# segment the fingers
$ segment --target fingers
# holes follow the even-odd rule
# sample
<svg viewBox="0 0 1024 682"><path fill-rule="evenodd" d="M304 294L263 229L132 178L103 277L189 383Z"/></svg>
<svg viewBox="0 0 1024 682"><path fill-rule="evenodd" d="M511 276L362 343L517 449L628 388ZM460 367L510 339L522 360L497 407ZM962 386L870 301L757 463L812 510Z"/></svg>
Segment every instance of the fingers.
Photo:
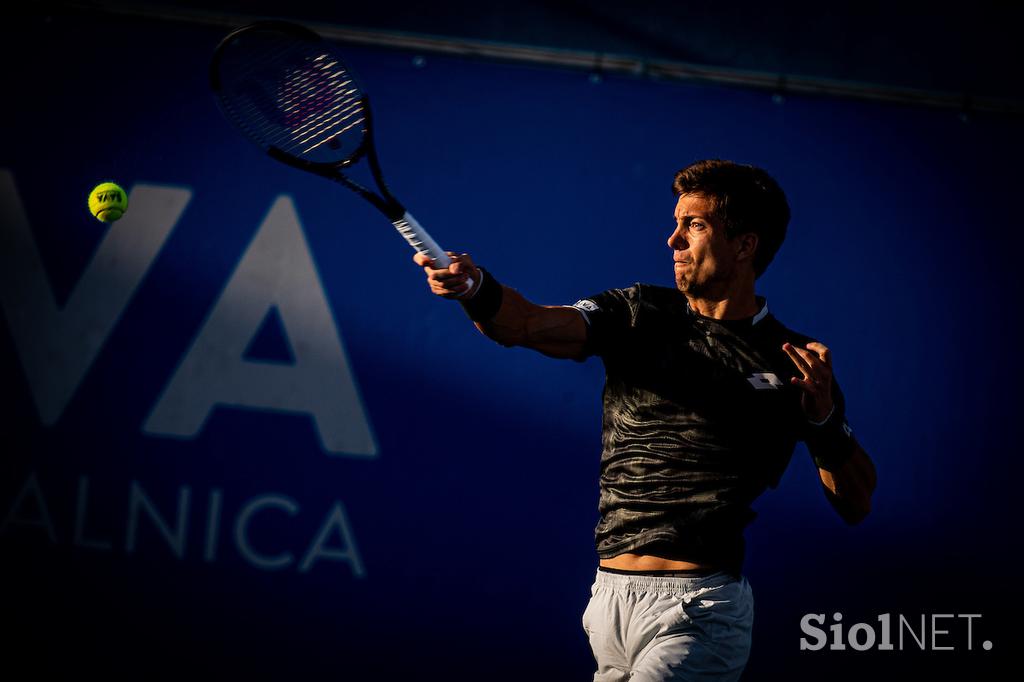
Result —
<svg viewBox="0 0 1024 682"><path fill-rule="evenodd" d="M413 256L414 262L423 268L427 276L428 284L433 294L448 298L454 298L464 295L470 288L469 280L475 276L477 270L468 254L456 254L452 252L447 252L452 262L445 268L434 267L436 262L427 255L419 252Z"/></svg>
<svg viewBox="0 0 1024 682"><path fill-rule="evenodd" d="M830 393L831 387L831 378L830 357L828 349L821 344L814 343L808 344L808 350L787 343L782 346L784 351L804 377L801 379L794 377L790 383L808 391L819 391L825 393Z"/></svg>
<svg viewBox="0 0 1024 682"><path fill-rule="evenodd" d="M829 349L823 344L819 342L812 342L807 344L807 348L817 354L819 358L826 366L831 367L831 354Z"/></svg>
<svg viewBox="0 0 1024 682"><path fill-rule="evenodd" d="M798 368L805 378L809 380L812 378L812 369L806 357L807 353L789 343L784 343L783 349L797 368Z"/></svg>
<svg viewBox="0 0 1024 682"><path fill-rule="evenodd" d="M807 343L806 349L797 347L789 343L783 344L782 349L802 374L803 378L794 377L790 380L792 385L802 390L801 405L806 416L816 424L827 418L833 409L831 357L828 348L817 342Z"/></svg>

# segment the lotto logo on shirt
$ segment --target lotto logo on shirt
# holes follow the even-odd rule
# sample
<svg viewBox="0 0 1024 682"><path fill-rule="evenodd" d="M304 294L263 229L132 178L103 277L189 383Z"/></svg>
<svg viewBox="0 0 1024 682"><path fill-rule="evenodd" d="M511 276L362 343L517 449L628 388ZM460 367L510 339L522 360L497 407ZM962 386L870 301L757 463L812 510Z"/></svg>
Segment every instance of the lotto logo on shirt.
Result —
<svg viewBox="0 0 1024 682"><path fill-rule="evenodd" d="M780 388L784 385L781 379L776 375L772 373L754 373L747 379L757 390L776 390Z"/></svg>

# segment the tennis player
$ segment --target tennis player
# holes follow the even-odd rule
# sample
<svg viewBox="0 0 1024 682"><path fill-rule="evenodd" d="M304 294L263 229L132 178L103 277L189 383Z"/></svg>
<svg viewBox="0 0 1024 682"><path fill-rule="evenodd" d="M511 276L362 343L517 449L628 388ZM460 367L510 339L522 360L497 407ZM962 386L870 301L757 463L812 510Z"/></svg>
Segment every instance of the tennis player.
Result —
<svg viewBox="0 0 1024 682"><path fill-rule="evenodd" d="M831 355L826 345L786 328L770 313L765 299L755 294L755 280L765 271L784 239L791 211L782 189L763 169L719 160L705 160L682 169L675 175L675 228L667 240L674 256L675 289L643 284L601 292L569 306L535 306L462 253L445 269L434 268L428 256L416 255L434 294L458 300L481 332L504 346L524 346L556 358L601 357L606 369L597 546L600 563L583 623L598 665L594 681L737 680L749 657L753 608L751 589L741 572L744 553L743 531L755 515L750 505L768 486L776 487L798 440L805 442L817 466L825 495L842 519L853 525L868 515L876 471L846 422L843 395L833 375Z"/></svg>

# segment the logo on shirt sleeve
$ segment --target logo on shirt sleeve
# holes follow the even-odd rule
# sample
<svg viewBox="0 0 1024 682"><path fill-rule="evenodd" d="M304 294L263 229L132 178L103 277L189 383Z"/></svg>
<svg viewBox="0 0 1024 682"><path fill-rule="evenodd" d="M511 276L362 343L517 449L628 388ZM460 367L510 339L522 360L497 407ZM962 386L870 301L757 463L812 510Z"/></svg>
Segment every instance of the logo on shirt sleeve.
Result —
<svg viewBox="0 0 1024 682"><path fill-rule="evenodd" d="M591 321L588 313L598 312L600 308L594 301L587 299L581 299L571 306L573 308L579 310L589 328Z"/></svg>

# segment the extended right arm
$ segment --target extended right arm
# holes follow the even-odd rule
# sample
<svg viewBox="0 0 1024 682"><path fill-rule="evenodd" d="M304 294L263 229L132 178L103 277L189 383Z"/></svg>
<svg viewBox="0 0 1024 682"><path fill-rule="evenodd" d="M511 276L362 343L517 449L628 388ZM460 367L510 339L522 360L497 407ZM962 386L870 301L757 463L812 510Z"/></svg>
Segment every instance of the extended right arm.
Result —
<svg viewBox="0 0 1024 682"><path fill-rule="evenodd" d="M583 317L578 310L564 306L540 306L529 301L515 290L499 284L501 288L501 303L495 314L487 319L473 321L479 330L494 341L506 346L523 346L555 358L583 359L588 332ZM413 260L424 269L431 289L436 295L459 300L473 299L480 291L482 274L467 254L457 255L449 253L453 261L447 269L433 269L431 258L417 253ZM467 283L472 278L473 290L467 290ZM493 280L483 286L495 286Z"/></svg>

